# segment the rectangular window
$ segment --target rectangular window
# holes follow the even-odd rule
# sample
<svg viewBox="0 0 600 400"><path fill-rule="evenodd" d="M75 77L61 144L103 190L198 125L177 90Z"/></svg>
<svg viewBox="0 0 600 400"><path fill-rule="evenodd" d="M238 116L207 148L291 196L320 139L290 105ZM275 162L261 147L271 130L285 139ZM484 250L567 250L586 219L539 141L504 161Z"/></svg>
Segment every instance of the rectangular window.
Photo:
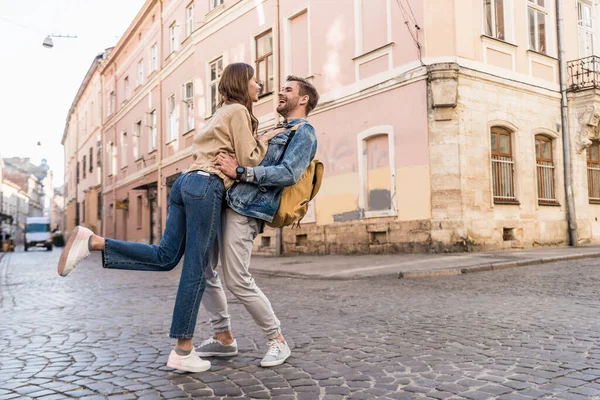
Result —
<svg viewBox="0 0 600 400"><path fill-rule="evenodd" d="M83 172L83 179L87 178L86 177L87 165L86 160L86 156L84 155L82 160Z"/></svg>
<svg viewBox="0 0 600 400"><path fill-rule="evenodd" d="M484 6L484 16L485 34L491 37L506 40L505 25L504 0L483 0Z"/></svg>
<svg viewBox="0 0 600 400"><path fill-rule="evenodd" d="M547 12L545 8L545 0L528 0L528 18L529 40L529 45L530 49L541 53L546 54L547 50L546 41L546 24Z"/></svg>
<svg viewBox="0 0 600 400"><path fill-rule="evenodd" d="M84 199L81 203L81 221L84 222L86 221L86 212L85 201Z"/></svg>
<svg viewBox="0 0 600 400"><path fill-rule="evenodd" d="M176 126L175 103L175 96L171 95L168 99L167 103L168 117L168 141L170 142L176 138Z"/></svg>
<svg viewBox="0 0 600 400"><path fill-rule="evenodd" d="M133 137L134 145L134 159L137 160L141 158L142 154L141 144L142 142L141 134L142 130L142 121L138 121L134 126L134 133Z"/></svg>
<svg viewBox="0 0 600 400"><path fill-rule="evenodd" d="M108 159L109 165L109 175L113 175L115 173L116 167L116 155L114 143L110 142L109 145Z"/></svg>
<svg viewBox="0 0 600 400"><path fill-rule="evenodd" d="M116 95L114 90L110 92L109 105L108 116L112 115L115 113L116 109Z"/></svg>
<svg viewBox="0 0 600 400"><path fill-rule="evenodd" d="M210 84L211 110L211 115L215 113L221 98L220 94L218 90L218 86L223 70L223 61L222 57L210 63Z"/></svg>
<svg viewBox="0 0 600 400"><path fill-rule="evenodd" d="M188 132L194 129L195 124L194 111L194 87L193 82L187 82L183 87L183 101L185 104L186 115L185 116L186 125L185 128L185 132Z"/></svg>
<svg viewBox="0 0 600 400"><path fill-rule="evenodd" d="M121 151L121 168L123 168L127 166L127 132L123 132L121 135L121 141L120 145Z"/></svg>
<svg viewBox="0 0 600 400"><path fill-rule="evenodd" d="M536 165L538 189L538 204L556 204L554 181L554 170L552 144L552 140L550 138L539 135L535 137Z"/></svg>
<svg viewBox="0 0 600 400"><path fill-rule="evenodd" d="M140 229L142 228L143 206L142 196L140 195L138 196L137 197L137 211L136 209L137 215L137 228Z"/></svg>
<svg viewBox="0 0 600 400"><path fill-rule="evenodd" d="M223 0L210 0L210 10L212 10L219 6L223 4Z"/></svg>
<svg viewBox="0 0 600 400"><path fill-rule="evenodd" d="M93 171L93 149L91 146L89 149L89 172L92 173Z"/></svg>
<svg viewBox="0 0 600 400"><path fill-rule="evenodd" d="M588 194L590 203L600 204L600 142L594 142L587 148L587 161L588 183Z"/></svg>
<svg viewBox="0 0 600 400"><path fill-rule="evenodd" d="M261 95L269 94L273 92L273 48L272 31L270 30L255 38L256 52L256 74L260 83L263 87Z"/></svg>
<svg viewBox="0 0 600 400"><path fill-rule="evenodd" d="M76 183L79 183L80 181L80 164L81 163L77 162L76 169Z"/></svg>
<svg viewBox="0 0 600 400"><path fill-rule="evenodd" d="M97 166L100 167L102 166L102 145L101 141L98 141L97 144Z"/></svg>
<svg viewBox="0 0 600 400"><path fill-rule="evenodd" d="M494 127L491 131L491 161L492 167L493 195L495 203L502 203L517 204L514 188L514 164L512 152L512 140L510 132L502 128Z"/></svg>
<svg viewBox="0 0 600 400"><path fill-rule="evenodd" d="M578 26L579 44L580 58L588 57L594 54L594 25L593 10L591 2L588 0L579 0L578 5Z"/></svg>
<svg viewBox="0 0 600 400"><path fill-rule="evenodd" d="M176 20L170 27L170 41L169 43L170 47L170 51L171 53L177 50L177 29Z"/></svg>
<svg viewBox="0 0 600 400"><path fill-rule="evenodd" d="M140 60L138 63L138 79L137 84L138 86L143 84L144 82L144 75L143 60Z"/></svg>
<svg viewBox="0 0 600 400"><path fill-rule="evenodd" d="M151 130L150 147L150 151L156 149L157 133L157 117L156 110L153 110L150 114L150 124Z"/></svg>
<svg viewBox="0 0 600 400"><path fill-rule="evenodd" d="M186 37L189 37L192 33L194 29L194 7L192 2L186 9Z"/></svg>
<svg viewBox="0 0 600 400"><path fill-rule="evenodd" d="M157 46L156 44L151 47L151 54L150 67L151 71L156 71L158 68L158 51Z"/></svg>
<svg viewBox="0 0 600 400"><path fill-rule="evenodd" d="M129 82L129 78L128 76L124 78L124 86L125 100L129 99L130 95L130 87Z"/></svg>

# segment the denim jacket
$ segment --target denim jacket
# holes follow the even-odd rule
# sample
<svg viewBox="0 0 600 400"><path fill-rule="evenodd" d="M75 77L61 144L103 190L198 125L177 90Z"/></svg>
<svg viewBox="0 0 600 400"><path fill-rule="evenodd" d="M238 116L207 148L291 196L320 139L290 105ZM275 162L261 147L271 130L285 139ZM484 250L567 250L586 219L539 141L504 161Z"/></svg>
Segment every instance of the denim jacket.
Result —
<svg viewBox="0 0 600 400"><path fill-rule="evenodd" d="M229 190L226 197L229 207L240 214L266 221L271 222L279 206L282 188L295 184L300 178L315 156L317 148L317 142L315 130L305 119L296 119L289 122L286 127L292 127L297 124L305 124L298 128L288 147L280 163L278 162L291 132L289 128L270 139L266 155L261 163L254 170L256 182L252 183L237 182Z"/></svg>

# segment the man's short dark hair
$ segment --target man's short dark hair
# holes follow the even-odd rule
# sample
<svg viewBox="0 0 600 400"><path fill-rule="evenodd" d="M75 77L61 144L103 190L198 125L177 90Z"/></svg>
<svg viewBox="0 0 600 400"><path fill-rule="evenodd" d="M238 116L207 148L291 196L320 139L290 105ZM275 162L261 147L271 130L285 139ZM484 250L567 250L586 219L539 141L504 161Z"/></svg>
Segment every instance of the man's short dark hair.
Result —
<svg viewBox="0 0 600 400"><path fill-rule="evenodd" d="M286 82L298 82L299 86L299 95L302 96L308 95L309 99L306 108L306 116L315 108L318 103L319 99L319 95L314 85L307 80L303 78L291 75L286 77Z"/></svg>

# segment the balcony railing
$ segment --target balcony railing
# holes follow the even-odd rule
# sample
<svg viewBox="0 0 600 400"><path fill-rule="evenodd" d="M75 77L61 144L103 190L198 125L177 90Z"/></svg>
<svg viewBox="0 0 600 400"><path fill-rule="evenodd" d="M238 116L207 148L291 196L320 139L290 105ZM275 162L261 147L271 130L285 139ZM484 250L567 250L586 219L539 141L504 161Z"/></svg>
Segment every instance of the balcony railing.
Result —
<svg viewBox="0 0 600 400"><path fill-rule="evenodd" d="M567 62L568 85L567 89L572 92L594 88L600 88L600 57L596 56L591 56L576 60Z"/></svg>

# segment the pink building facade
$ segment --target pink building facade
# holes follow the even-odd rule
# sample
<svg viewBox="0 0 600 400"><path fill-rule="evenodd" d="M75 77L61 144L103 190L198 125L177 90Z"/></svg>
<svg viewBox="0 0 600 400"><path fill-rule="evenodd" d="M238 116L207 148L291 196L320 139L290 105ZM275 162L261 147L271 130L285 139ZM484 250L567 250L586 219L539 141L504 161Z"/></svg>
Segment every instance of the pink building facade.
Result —
<svg viewBox="0 0 600 400"><path fill-rule="evenodd" d="M254 65L267 91L254 108L264 131L279 122L275 110L277 89L289 73L310 79L322 95L320 103L309 118L316 129L319 142L317 157L325 164L325 180L300 229L267 230L255 242L256 253L357 253L410 251L445 251L522 247L568 243L560 103L555 3L551 0L469 0L461 3L444 0L299 0L148 0L114 49L101 64L102 96L102 231L107 237L157 244L165 222L170 187L179 174L189 166L193 133L210 118L219 99L216 90L221 71L228 63L242 61ZM580 243L600 240L595 180L595 89L574 84L570 76L569 126L572 145L572 183ZM596 4L585 0L564 1L566 57L573 69L583 57L596 55Z"/></svg>

